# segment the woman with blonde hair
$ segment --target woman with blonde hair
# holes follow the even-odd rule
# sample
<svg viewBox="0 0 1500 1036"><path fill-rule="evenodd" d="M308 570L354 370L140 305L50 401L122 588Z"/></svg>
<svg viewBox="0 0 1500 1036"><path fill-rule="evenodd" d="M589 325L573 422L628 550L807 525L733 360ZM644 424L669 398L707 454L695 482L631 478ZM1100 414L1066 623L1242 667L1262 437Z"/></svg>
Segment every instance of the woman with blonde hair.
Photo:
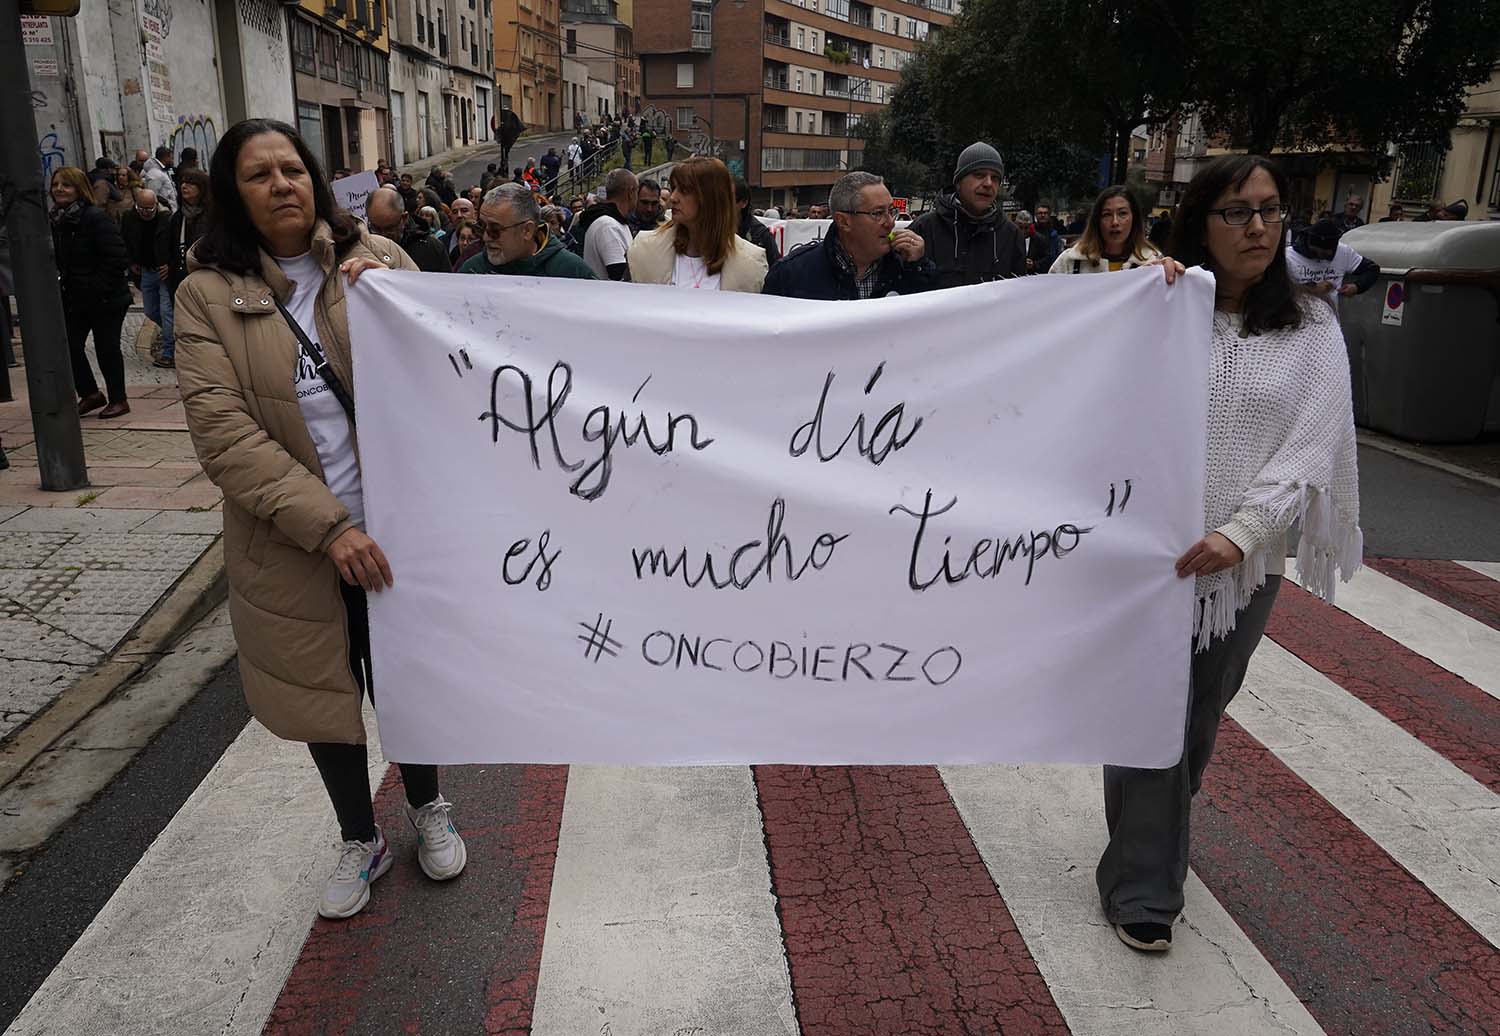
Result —
<svg viewBox="0 0 1500 1036"><path fill-rule="evenodd" d="M100 418L114 418L128 414L124 360L120 346L122 325L132 300L126 277L129 262L120 229L95 202L94 191L82 169L66 167L55 170L50 179L52 233L79 416L98 410ZM85 345L92 335L95 355L108 394L101 392L90 367Z"/></svg>
<svg viewBox="0 0 1500 1036"><path fill-rule="evenodd" d="M1053 263L1049 272L1055 274L1101 273L1144 266L1161 257L1161 252L1146 239L1148 229L1138 202L1127 187L1117 185L1106 188L1095 200L1082 235L1074 245L1063 251Z"/></svg>
<svg viewBox="0 0 1500 1036"><path fill-rule="evenodd" d="M763 249L738 236L739 211L735 201L732 177L722 160L700 155L674 165L669 180L673 201L671 219L656 230L643 232L635 238L626 256L632 282L667 284L690 288L760 293L769 267Z"/></svg>

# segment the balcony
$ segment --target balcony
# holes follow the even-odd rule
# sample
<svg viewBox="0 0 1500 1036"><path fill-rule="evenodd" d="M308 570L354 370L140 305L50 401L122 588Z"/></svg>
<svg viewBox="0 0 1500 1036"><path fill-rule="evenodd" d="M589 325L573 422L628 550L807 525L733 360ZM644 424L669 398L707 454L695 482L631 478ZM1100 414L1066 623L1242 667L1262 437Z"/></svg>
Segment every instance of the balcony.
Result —
<svg viewBox="0 0 1500 1036"><path fill-rule="evenodd" d="M784 74L777 75L771 73L767 73L764 78L764 86L769 89L774 89L784 91L789 90L789 84L788 77Z"/></svg>
<svg viewBox="0 0 1500 1036"><path fill-rule="evenodd" d="M786 34L779 34L767 31L764 37L767 44L790 48L791 44L790 36Z"/></svg>

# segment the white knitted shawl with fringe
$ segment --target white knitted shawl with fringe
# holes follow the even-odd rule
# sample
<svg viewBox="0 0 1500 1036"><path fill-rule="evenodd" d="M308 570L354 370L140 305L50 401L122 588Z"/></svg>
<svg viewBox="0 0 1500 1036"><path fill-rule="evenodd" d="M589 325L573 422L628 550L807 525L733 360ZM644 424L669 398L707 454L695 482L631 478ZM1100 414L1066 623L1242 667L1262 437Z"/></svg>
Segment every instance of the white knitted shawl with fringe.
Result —
<svg viewBox="0 0 1500 1036"><path fill-rule="evenodd" d="M1335 313L1315 300L1304 300L1302 327L1244 336L1238 317L1216 312L1212 346L1204 529L1221 531L1246 554L1239 566L1196 579L1196 649L1233 630L1237 613L1265 581L1271 552L1281 550L1284 535L1295 520L1302 533L1296 555L1298 580L1306 589L1331 603L1339 576L1347 583L1361 565L1363 538L1359 523L1358 470L1347 351Z"/></svg>

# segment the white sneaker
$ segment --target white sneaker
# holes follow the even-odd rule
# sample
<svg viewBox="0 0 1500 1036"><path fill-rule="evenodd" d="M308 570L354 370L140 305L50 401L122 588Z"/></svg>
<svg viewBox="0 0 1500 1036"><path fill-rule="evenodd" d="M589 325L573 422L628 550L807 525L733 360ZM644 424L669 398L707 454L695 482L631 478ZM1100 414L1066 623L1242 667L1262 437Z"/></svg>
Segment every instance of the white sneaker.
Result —
<svg viewBox="0 0 1500 1036"><path fill-rule="evenodd" d="M370 842L349 841L341 843L339 860L325 887L318 911L323 918L341 919L353 916L365 907L370 898L369 885L388 871L393 861L383 834L377 825L376 838Z"/></svg>
<svg viewBox="0 0 1500 1036"><path fill-rule="evenodd" d="M437 881L449 880L461 873L466 864L466 846L454 827L450 816L452 805L440 796L420 808L405 807L407 817L416 831L418 840L418 860L421 868L428 877Z"/></svg>

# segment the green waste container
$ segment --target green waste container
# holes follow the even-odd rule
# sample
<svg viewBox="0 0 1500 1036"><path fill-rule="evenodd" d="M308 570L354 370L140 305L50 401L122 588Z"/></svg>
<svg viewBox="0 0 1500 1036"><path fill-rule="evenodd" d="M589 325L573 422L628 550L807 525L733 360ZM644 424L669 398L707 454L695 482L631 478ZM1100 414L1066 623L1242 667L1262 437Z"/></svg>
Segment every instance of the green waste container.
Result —
<svg viewBox="0 0 1500 1036"><path fill-rule="evenodd" d="M1382 268L1377 284L1364 294L1340 300L1339 308L1350 358L1355 419L1358 424L1408 440L1428 442L1465 442L1500 428L1500 222L1380 222L1345 233L1343 242Z"/></svg>

